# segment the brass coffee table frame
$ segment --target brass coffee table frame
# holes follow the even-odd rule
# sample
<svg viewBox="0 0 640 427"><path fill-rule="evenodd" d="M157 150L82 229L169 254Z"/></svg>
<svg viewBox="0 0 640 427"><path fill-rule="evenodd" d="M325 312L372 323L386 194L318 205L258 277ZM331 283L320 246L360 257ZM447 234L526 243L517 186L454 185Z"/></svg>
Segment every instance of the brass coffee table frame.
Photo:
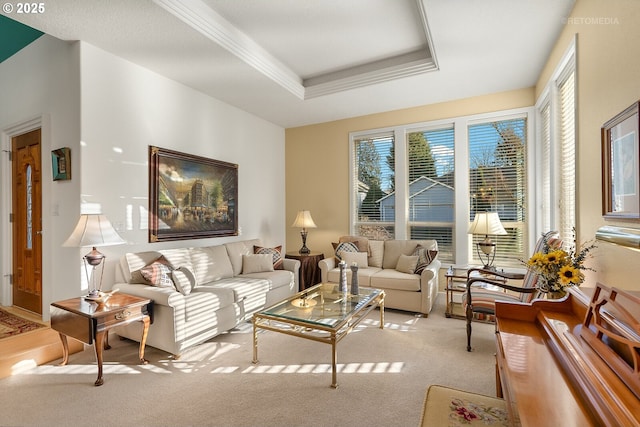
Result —
<svg viewBox="0 0 640 427"><path fill-rule="evenodd" d="M253 363L258 364L258 329L262 329L307 339L332 345L332 388L337 388L337 344L348 334L377 306L380 310L380 329L384 329L384 304L385 292L380 290L373 290L378 293L373 294L370 300L358 305L333 326L323 325L300 318L293 319L265 313L271 309L269 308L253 314ZM271 307L289 303L297 299L306 297L320 291L323 284L319 284L296 294Z"/></svg>

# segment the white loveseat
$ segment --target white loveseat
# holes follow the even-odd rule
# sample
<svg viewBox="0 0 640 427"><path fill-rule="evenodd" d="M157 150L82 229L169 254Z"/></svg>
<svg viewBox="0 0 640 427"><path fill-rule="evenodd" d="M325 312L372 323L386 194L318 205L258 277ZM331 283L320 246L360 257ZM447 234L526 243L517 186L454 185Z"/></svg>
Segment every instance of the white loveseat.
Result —
<svg viewBox="0 0 640 427"><path fill-rule="evenodd" d="M376 288L385 290L385 307L424 314L428 315L434 305L438 290L438 275L441 264L437 257L438 246L436 240L388 240L384 241L370 240L355 236L344 236L339 239L339 243L352 242L358 246L358 254L341 252L347 265L347 282L351 284L351 275L350 266L356 259L358 266L358 280L359 286ZM339 283L340 272L337 257L328 257L319 262L323 282ZM427 265L422 258L423 269L419 269L419 274L415 274L410 267L406 270L407 264L411 262L419 244L431 261Z"/></svg>
<svg viewBox="0 0 640 427"><path fill-rule="evenodd" d="M258 239L228 243L217 246L183 248L131 253L123 255L116 269L116 283L112 286L121 292L153 299L153 322L149 329L147 344L170 353L178 358L184 349L196 345L233 328L241 322L249 319L254 312L279 301L298 291L299 261L277 257L283 269L273 269L274 255L254 255L254 247L263 247ZM116 329L117 335L138 341L141 339L141 327L137 322Z"/></svg>

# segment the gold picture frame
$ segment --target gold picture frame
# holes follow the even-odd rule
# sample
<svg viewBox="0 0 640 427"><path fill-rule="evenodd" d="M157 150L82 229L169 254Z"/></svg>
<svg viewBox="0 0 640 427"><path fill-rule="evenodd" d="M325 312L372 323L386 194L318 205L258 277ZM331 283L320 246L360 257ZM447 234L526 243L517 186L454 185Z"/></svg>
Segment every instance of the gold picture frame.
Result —
<svg viewBox="0 0 640 427"><path fill-rule="evenodd" d="M195 239L238 235L238 165L152 146L149 146L149 242L154 242L189 239Z"/></svg>

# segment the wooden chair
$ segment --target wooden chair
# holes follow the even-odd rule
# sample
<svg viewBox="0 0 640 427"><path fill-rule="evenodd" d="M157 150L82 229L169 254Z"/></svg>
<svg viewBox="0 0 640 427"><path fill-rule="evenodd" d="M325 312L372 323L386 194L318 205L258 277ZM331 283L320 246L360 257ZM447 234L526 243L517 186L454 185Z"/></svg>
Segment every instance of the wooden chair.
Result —
<svg viewBox="0 0 640 427"><path fill-rule="evenodd" d="M525 274L517 273L510 273L494 270L485 270L481 268L472 268L468 270L467 281L467 289L462 298L466 317L467 329L467 351L471 351L471 343L472 321L475 313L481 313L487 315L495 315L495 300L528 303L541 295L536 287L538 275L529 269ZM557 238L558 234L556 231L546 232L537 242L533 253L545 251L545 242L552 238ZM522 280L522 286L509 285L508 280ZM497 280L490 280L487 276L505 279L503 281ZM495 287L501 288L498 291ZM490 289L486 287L492 285Z"/></svg>

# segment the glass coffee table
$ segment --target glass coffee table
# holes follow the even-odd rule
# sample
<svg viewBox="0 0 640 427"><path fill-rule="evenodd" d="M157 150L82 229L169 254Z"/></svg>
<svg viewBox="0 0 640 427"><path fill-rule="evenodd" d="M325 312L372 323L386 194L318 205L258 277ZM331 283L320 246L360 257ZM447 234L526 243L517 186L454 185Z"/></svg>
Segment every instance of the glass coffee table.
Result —
<svg viewBox="0 0 640 427"><path fill-rule="evenodd" d="M380 329L384 328L384 291L371 288L360 288L357 295L347 294L340 292L337 284L331 283L321 283L298 293L264 310L257 312L253 315L253 364L258 363L258 328L286 334L332 345L332 382L331 387L337 388L337 343L359 324L362 319L376 307L380 307Z"/></svg>

